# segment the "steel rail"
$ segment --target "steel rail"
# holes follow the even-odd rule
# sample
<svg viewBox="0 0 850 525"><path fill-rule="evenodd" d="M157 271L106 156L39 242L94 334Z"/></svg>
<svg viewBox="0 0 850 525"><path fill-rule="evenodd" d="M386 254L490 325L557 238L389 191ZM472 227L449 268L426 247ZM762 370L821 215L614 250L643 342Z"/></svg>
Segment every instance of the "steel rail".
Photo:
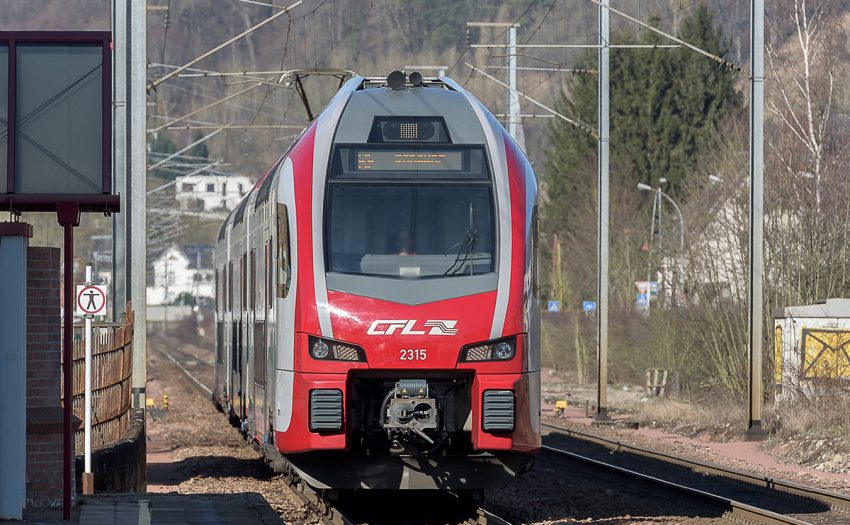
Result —
<svg viewBox="0 0 850 525"><path fill-rule="evenodd" d="M739 518L769 525L811 525L810 523L788 516L777 513L704 491L627 469L567 451L542 444L542 450L588 464L598 468L614 472L622 476L634 478L678 492L697 497L729 508L732 514Z"/></svg>
<svg viewBox="0 0 850 525"><path fill-rule="evenodd" d="M614 451L622 451L690 468L697 472L715 475L734 480L745 482L759 487L775 490L796 496L816 500L829 505L850 511L850 495L806 485L778 478L757 474L732 467L728 467L647 448L604 437L597 434L567 428L547 423L541 423L544 427L555 429L568 436L602 445Z"/></svg>
<svg viewBox="0 0 850 525"><path fill-rule="evenodd" d="M483 508L480 507L476 509L477 517L473 520L468 520L468 523L478 525L511 525L511 523L506 520Z"/></svg>

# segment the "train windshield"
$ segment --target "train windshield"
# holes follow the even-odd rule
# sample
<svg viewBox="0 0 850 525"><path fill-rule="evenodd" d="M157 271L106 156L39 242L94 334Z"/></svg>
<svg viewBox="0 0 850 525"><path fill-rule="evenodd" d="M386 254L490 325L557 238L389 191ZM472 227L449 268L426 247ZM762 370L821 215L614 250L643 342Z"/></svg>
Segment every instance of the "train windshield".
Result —
<svg viewBox="0 0 850 525"><path fill-rule="evenodd" d="M328 194L327 247L328 271L335 272L411 279L476 275L495 272L495 231L491 184L459 183L448 184L418 183L410 181L406 183L392 182L367 182L330 184Z"/></svg>

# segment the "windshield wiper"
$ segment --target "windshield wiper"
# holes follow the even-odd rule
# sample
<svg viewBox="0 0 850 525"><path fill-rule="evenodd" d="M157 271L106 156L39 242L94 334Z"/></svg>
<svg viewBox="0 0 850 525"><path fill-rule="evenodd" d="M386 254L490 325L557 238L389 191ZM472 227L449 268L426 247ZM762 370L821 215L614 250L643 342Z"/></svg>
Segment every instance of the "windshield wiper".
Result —
<svg viewBox="0 0 850 525"><path fill-rule="evenodd" d="M477 240L477 232L471 230L467 230L466 236L460 244L460 248L454 261L450 267L444 272L443 276L451 276L456 275L461 272L466 264L472 257L474 251L474 247ZM472 273L472 264L470 264L470 270Z"/></svg>
<svg viewBox="0 0 850 525"><path fill-rule="evenodd" d="M443 276L451 276L456 275L462 271L469 261L470 275L474 275L472 260L474 257L474 248L477 241L478 235L474 228L474 210L471 202L469 205L469 227L466 232L464 239L455 246L459 246L457 255L451 266L444 272Z"/></svg>

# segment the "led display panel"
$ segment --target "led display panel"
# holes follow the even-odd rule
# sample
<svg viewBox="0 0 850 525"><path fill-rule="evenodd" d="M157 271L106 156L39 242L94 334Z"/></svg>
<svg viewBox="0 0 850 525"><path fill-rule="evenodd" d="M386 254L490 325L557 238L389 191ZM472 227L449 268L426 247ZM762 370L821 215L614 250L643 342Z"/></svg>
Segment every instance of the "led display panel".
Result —
<svg viewBox="0 0 850 525"><path fill-rule="evenodd" d="M463 152L459 150L389 150L372 149L363 151L357 151L354 167L356 171L406 171L417 170L440 171L461 171L463 167Z"/></svg>

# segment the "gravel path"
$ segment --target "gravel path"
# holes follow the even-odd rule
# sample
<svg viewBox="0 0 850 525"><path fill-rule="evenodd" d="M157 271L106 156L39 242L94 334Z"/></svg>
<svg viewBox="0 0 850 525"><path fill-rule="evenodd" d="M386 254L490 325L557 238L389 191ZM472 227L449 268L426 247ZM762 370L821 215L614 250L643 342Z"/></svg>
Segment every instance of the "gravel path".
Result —
<svg viewBox="0 0 850 525"><path fill-rule="evenodd" d="M147 427L148 447L148 479L150 492L176 492L182 494L203 494L259 493L286 523L320 523L293 493L280 476L274 474L221 413L217 411L211 402L181 371L158 352L151 350L148 355L148 372L147 395L155 400L156 408L148 411ZM182 344L179 351L204 363L212 354L197 346ZM212 382L210 366L196 365L190 362L189 367L201 380ZM148 340L152 348L157 344L171 352L177 347L175 341L153 337ZM162 407L162 395L168 395L170 408L165 412Z"/></svg>

